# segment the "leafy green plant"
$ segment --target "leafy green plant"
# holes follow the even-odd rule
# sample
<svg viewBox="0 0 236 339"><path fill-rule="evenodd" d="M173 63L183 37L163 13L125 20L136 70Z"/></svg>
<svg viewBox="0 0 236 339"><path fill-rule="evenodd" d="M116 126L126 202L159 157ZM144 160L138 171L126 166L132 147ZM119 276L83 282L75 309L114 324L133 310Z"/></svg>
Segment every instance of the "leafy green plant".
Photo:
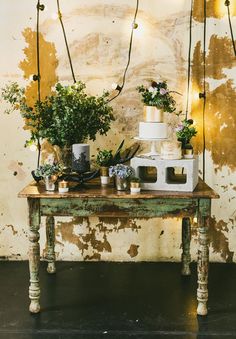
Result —
<svg viewBox="0 0 236 339"><path fill-rule="evenodd" d="M30 129L31 135L30 141L46 138L52 145L58 145L59 147L70 146L75 143L83 143L86 139L95 140L97 133L106 134L110 127L111 121L115 120L112 113L113 109L108 104L107 98L109 94L108 91L101 96L90 96L85 93L85 84L80 81L70 86L62 86L59 82L55 87L55 92L44 100L40 102L36 102L33 108L28 106L25 94L25 89L20 87L17 83L13 83L2 89L2 98L10 104L12 110L6 110L6 114L15 109L20 109L21 116L25 119L25 125L27 129Z"/></svg>
<svg viewBox="0 0 236 339"><path fill-rule="evenodd" d="M175 130L178 141L182 142L182 144L183 146L191 144L190 143L190 139L191 141L192 137L196 136L197 132L196 128L194 126L191 127L192 124L193 126L193 121L192 119L184 119L181 124L179 124ZM190 148L189 145L188 147Z"/></svg>
<svg viewBox="0 0 236 339"><path fill-rule="evenodd" d="M43 178L54 175L58 175L62 173L63 169L63 166L59 163L52 163L54 164L45 163L45 164L38 167L34 172L35 176L38 177L43 177Z"/></svg>
<svg viewBox="0 0 236 339"><path fill-rule="evenodd" d="M107 167L111 165L112 163L113 157L112 152L110 149L109 151L105 149L104 150L100 150L97 155L96 162L99 166L102 166Z"/></svg>
<svg viewBox="0 0 236 339"><path fill-rule="evenodd" d="M161 109L162 109L167 112L171 113L175 111L176 107L175 108L176 103L174 99L170 93L171 93L168 89L166 81L160 82L158 82L152 81L151 86L147 88L142 85L137 87L138 92L142 94L142 100L145 105L158 107L156 108Z"/></svg>

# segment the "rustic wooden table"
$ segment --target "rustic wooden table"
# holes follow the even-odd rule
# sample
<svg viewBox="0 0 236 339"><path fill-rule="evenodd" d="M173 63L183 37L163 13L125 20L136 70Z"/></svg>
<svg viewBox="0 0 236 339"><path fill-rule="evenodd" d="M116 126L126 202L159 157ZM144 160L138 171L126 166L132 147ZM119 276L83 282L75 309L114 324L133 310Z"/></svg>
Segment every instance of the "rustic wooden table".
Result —
<svg viewBox="0 0 236 339"><path fill-rule="evenodd" d="M208 285L208 267L209 261L208 232L209 218L211 214L211 199L218 198L218 195L208 186L201 179L194 192L143 191L138 194L132 195L128 192L118 192L113 187L101 188L99 184L95 182L91 182L86 188L82 188L76 192L61 193L55 192L46 192L43 184L31 183L19 193L19 197L27 198L29 211L29 264L30 276L29 297L31 301L29 308L30 312L37 313L40 311L40 303L39 264L40 266L39 229L41 220L41 216L46 216L46 229L47 239L46 258L48 262L47 273L55 273L55 254L54 250L55 234L55 229L54 216L80 216L87 217L91 216L128 217L134 218L145 217L182 217L182 275L190 275L190 270L189 265L191 260L190 253L190 244L191 232L190 217L197 217L199 238L198 263L198 280L197 297L198 303L197 314L202 315L207 315Z"/></svg>

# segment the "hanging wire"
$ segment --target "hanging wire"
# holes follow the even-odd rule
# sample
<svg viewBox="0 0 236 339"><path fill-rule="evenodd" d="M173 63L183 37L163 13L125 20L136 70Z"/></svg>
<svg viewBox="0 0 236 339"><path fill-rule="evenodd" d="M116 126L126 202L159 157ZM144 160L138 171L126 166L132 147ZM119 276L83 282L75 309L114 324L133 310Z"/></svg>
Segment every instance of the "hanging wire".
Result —
<svg viewBox="0 0 236 339"><path fill-rule="evenodd" d="M227 8L228 18L230 30L232 43L233 48L235 57L236 57L236 49L234 37L233 32L231 20L230 9L230 1L228 0L225 1L225 5Z"/></svg>
<svg viewBox="0 0 236 339"><path fill-rule="evenodd" d="M205 168L206 148L206 144L205 125L205 120L206 100L206 0L204 0L204 31L203 36L204 34L203 45L203 96L202 94L203 102L202 120L203 122L203 181L205 181Z"/></svg>
<svg viewBox="0 0 236 339"><path fill-rule="evenodd" d="M62 18L62 14L60 8L60 4L59 0L57 0L57 4L58 16L62 29L65 43L68 57L71 71L74 83L76 83L76 80L72 63L72 61L70 53L67 39L66 34L66 33Z"/></svg>
<svg viewBox="0 0 236 339"><path fill-rule="evenodd" d="M187 89L186 106L185 117L187 120L188 116L189 101L190 91L190 85L191 67L191 57L192 39L192 27L193 9L193 0L191 0L190 18L189 21L189 43L188 58L188 62L187 79Z"/></svg>
<svg viewBox="0 0 236 339"><path fill-rule="evenodd" d="M122 82L118 89L118 93L110 99L107 101L110 102L112 101L120 95L122 91L125 84L126 79L126 75L130 64L132 48L133 40L133 34L135 29L137 28L136 19L138 13L139 5L139 0L136 0L136 7L134 16L133 21L130 38L128 54L127 64L125 68L124 73L122 78Z"/></svg>
<svg viewBox="0 0 236 339"><path fill-rule="evenodd" d="M41 96L41 83L40 64L40 53L39 34L39 13L42 8L43 5L40 4L40 0L38 0L36 8L37 8L37 13L36 32L36 49L37 67L37 74L33 79L37 80L37 84L38 84L37 88L38 100L38 106L40 110ZM39 167L41 154L41 146L39 137L37 137L38 159L37 157L37 167ZM38 125L40 123L39 121Z"/></svg>

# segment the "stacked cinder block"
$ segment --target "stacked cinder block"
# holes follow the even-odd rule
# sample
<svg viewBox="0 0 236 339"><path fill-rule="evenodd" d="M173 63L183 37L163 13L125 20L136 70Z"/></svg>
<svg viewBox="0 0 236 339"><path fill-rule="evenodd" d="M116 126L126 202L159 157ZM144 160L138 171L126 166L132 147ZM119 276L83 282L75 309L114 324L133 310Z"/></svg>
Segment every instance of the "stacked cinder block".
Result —
<svg viewBox="0 0 236 339"><path fill-rule="evenodd" d="M196 156L191 159L169 160L164 160L159 157L146 157L141 156L139 157L134 157L131 161L131 165L135 170L135 176L142 178L141 188L147 190L179 191L188 192L192 192L195 188L198 182L198 157ZM154 182L150 182L147 176L143 176L142 173L147 168L156 168L156 180L154 177ZM175 170L178 168L180 173Z"/></svg>

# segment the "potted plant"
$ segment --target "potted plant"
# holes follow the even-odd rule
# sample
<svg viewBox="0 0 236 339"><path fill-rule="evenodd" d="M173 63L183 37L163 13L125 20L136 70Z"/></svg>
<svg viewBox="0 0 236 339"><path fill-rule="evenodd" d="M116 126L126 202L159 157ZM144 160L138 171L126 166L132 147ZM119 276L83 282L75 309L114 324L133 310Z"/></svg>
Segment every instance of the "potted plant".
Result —
<svg viewBox="0 0 236 339"><path fill-rule="evenodd" d="M55 189L55 183L57 180L59 175L62 173L63 167L60 163L45 163L37 168L34 172L35 176L43 179L45 184L45 187L47 191L54 191Z"/></svg>
<svg viewBox="0 0 236 339"><path fill-rule="evenodd" d="M144 109L144 117L145 121L150 122L163 122L163 112L167 112L171 113L175 111L176 107L175 108L176 103L174 99L170 93L172 93L168 89L166 81L158 82L152 81L151 85L148 88L142 85L137 87L138 92L142 95L142 102L145 104Z"/></svg>
<svg viewBox="0 0 236 339"><path fill-rule="evenodd" d="M105 150L99 150L98 154L97 155L96 162L100 167L100 172L101 184L103 185L107 185L109 182L109 166L112 164L113 156L112 152L113 151L104 149Z"/></svg>
<svg viewBox="0 0 236 339"><path fill-rule="evenodd" d="M130 189L131 193L140 193L141 188L140 187L140 178L136 177L131 177L130 182Z"/></svg>
<svg viewBox="0 0 236 339"><path fill-rule="evenodd" d="M176 130L176 134L178 141L180 141L182 144L182 149L184 158L193 158L193 148L190 142L192 138L192 137L196 136L197 132L196 128L193 126L192 126L194 122L193 121L192 119L184 119L177 127L175 130Z"/></svg>
<svg viewBox="0 0 236 339"><path fill-rule="evenodd" d="M117 165L109 167L109 176L115 178L116 189L120 191L128 189L129 184L128 179L129 178L132 176L133 176L134 172L133 168L130 166L122 164L117 164Z"/></svg>
<svg viewBox="0 0 236 339"><path fill-rule="evenodd" d="M31 134L30 142L42 139L47 139L53 145L57 145L62 151L63 160L68 168L72 158L71 153L72 145L84 143L87 140L95 140L97 133L102 135L107 133L110 128L111 123L114 119L112 107L108 105L108 97L109 93L105 92L102 96L90 96L85 93L85 84L81 82L74 83L76 84L64 86L59 83L56 84L54 93L40 102L36 102L32 108L27 103L27 98L25 94L25 89L20 87L16 82L6 86L2 90L2 96L11 106L12 110L18 109L25 121L25 128L30 130ZM85 155L82 160L78 162L81 153L76 151L78 147L74 146L73 170L85 171L89 168L88 163L88 152L85 150ZM85 164L83 169L81 162L84 159ZM5 112L9 113L9 109Z"/></svg>

